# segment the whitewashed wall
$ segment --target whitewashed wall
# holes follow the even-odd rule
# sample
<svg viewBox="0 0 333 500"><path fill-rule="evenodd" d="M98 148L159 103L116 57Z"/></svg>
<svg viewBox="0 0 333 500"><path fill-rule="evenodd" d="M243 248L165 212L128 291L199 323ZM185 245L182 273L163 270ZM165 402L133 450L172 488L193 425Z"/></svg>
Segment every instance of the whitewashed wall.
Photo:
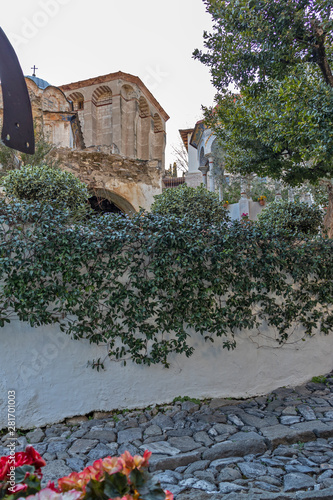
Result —
<svg viewBox="0 0 333 500"><path fill-rule="evenodd" d="M293 386L309 380L314 376L326 373L332 370L333 335L325 336L319 334L303 342L276 348L276 343L272 342L254 332L243 332L237 336L237 349L230 352L222 348L222 340L218 338L214 344L204 342L200 335L192 332L192 343L196 350L191 359L181 355L173 357L170 370L160 366L144 367L128 362L126 367L116 362L106 362L106 371L98 372L87 366L87 360L105 356L105 347L98 347L85 341L74 341L55 327L32 328L15 320L12 324L0 329L0 428L7 428L7 390L16 390L16 424L18 428L26 429L60 421L67 417L86 414L92 411L142 407L157 403L167 403L177 396L187 396L199 398L214 397L226 397L241 398L266 394L279 386ZM265 336L273 333L265 330Z"/></svg>

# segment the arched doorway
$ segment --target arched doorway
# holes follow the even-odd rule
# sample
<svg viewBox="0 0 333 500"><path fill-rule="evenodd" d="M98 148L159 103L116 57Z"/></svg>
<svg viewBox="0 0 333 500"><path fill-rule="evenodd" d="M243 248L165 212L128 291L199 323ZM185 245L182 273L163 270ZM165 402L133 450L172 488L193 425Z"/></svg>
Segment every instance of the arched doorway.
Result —
<svg viewBox="0 0 333 500"><path fill-rule="evenodd" d="M107 213L124 214L124 213L119 207L109 200L104 198L99 197L94 195L88 199L90 205L93 210L98 213Z"/></svg>
<svg viewBox="0 0 333 500"><path fill-rule="evenodd" d="M103 213L108 213L125 214L130 215L136 213L135 209L130 202L120 195L106 189L97 188L92 190L92 196L88 200L91 206L96 212Z"/></svg>

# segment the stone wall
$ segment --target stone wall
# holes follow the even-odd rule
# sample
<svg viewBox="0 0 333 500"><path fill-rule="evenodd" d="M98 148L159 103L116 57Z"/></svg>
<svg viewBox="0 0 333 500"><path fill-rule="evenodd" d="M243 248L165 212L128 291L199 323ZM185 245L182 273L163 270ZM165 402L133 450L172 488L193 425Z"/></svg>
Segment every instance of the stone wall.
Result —
<svg viewBox="0 0 333 500"><path fill-rule="evenodd" d="M129 158L136 158L144 160L159 160L163 168L165 163L166 127L166 121L170 118L141 80L136 76L121 71L63 85L59 87L73 104L73 108L78 114L83 134L85 144L87 147L100 145L112 147L113 151Z"/></svg>
<svg viewBox="0 0 333 500"><path fill-rule="evenodd" d="M71 172L86 184L96 196L110 200L124 212L130 214L142 208L149 209L154 200L154 196L162 192L162 168L159 160L152 160L148 161L131 159L112 153L112 147L94 147L81 150L74 150L67 148L58 148L53 152L53 156L60 161L60 168Z"/></svg>
<svg viewBox="0 0 333 500"><path fill-rule="evenodd" d="M332 370L333 335L318 335L301 342L304 332L295 333L290 344L279 348L272 330L262 327L260 334L256 331L236 333L237 348L230 352L222 348L223 338L216 339L214 343L205 343L201 335L191 331L191 343L195 348L194 356L176 355L170 358L171 366L168 370L159 365L147 367L128 362L126 366L107 359L105 363L106 371L97 371L86 365L89 360L106 357L106 347L93 345L84 340L72 340L54 325L32 328L26 323L15 321L1 329L0 374L0 428L7 428L7 391L16 390L16 428L33 428L60 421L68 417L86 414L93 411L109 411L113 409L136 408L171 402L176 396L188 396L198 398L221 397L244 398L266 394L281 386L295 386Z"/></svg>

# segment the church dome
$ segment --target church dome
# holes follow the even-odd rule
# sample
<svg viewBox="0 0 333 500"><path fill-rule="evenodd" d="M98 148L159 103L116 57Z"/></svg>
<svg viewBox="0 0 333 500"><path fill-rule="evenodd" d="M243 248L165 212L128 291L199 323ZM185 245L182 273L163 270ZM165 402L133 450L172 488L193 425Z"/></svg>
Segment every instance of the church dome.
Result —
<svg viewBox="0 0 333 500"><path fill-rule="evenodd" d="M31 75L25 77L28 78L34 82L39 88L43 90L49 86L51 85L47 82L47 81L35 76L29 76Z"/></svg>

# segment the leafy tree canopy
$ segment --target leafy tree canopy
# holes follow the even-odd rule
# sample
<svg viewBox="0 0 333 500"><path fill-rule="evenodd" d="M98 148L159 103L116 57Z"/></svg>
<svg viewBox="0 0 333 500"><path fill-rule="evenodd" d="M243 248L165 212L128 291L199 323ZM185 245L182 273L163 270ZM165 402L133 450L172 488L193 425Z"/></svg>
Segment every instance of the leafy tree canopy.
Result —
<svg viewBox="0 0 333 500"><path fill-rule="evenodd" d="M262 229L272 230L278 232L280 231L295 234L317 235L321 226L323 218L323 211L316 206L309 206L307 203L301 202L276 201L271 203L259 214L257 224Z"/></svg>
<svg viewBox="0 0 333 500"><path fill-rule="evenodd" d="M176 188L167 189L160 195L155 196L155 200L151 207L152 214L167 215L172 215L181 218L188 218L194 221L198 220L204 223L211 224L218 224L229 219L228 213L219 200L217 194L209 191L202 185L196 188L192 188L184 184Z"/></svg>
<svg viewBox="0 0 333 500"><path fill-rule="evenodd" d="M240 87L254 83L265 84L269 78L282 79L289 72L293 65L300 63L310 63L318 66L326 83L333 87L333 78L328 59L332 54L333 31L332 0L203 0L213 19L213 33L204 33L205 46L209 50L205 53L196 49L194 56L210 67L214 85L220 90L232 83Z"/></svg>
<svg viewBox="0 0 333 500"><path fill-rule="evenodd" d="M321 0L229 0L205 0L206 5L213 18L213 33L204 35L207 52L195 50L194 56L210 67L214 84L220 93L217 98L218 106L213 110L207 111L208 120L216 133L225 152L225 169L246 175L254 172L262 177L267 176L297 186L307 181L313 184L326 183L329 195L329 204L325 221L329 236L333 237L333 122L333 78L331 68L333 53L333 6L331 1ZM225 89L231 83L240 90L236 95Z"/></svg>
<svg viewBox="0 0 333 500"><path fill-rule="evenodd" d="M87 204L87 200L89 196L87 186L78 179L71 173L63 171L57 168L45 165L37 166L27 165L18 170L14 170L8 173L2 180L2 184L4 187L7 195L22 200L33 202L37 201L51 205L58 208L69 209L73 211L77 211L83 208Z"/></svg>

